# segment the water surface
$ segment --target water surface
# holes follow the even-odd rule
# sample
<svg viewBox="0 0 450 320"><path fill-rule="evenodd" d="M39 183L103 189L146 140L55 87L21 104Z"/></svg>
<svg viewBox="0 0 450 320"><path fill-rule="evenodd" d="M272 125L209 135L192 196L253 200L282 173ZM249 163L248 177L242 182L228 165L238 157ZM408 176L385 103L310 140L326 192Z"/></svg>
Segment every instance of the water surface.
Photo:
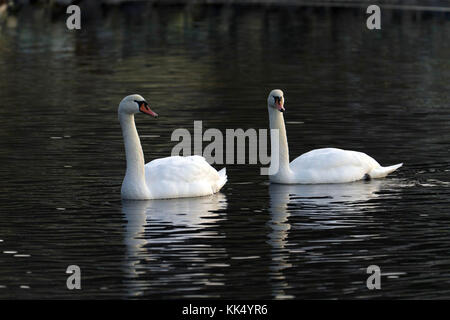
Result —
<svg viewBox="0 0 450 320"><path fill-rule="evenodd" d="M92 9L80 32L67 32L63 15L51 18L45 9L25 8L15 16L2 18L0 34L0 175L1 179L0 248L0 298L255 298L277 299L306 298L450 298L449 132L450 70L450 23L448 16L387 10L383 15L383 30L374 32L366 29L363 10L315 10L286 7L192 7L114 8L104 11ZM270 185L259 173L259 165L227 165L229 181L219 194L205 198L133 202L120 200L120 187L125 169L123 143L117 116L117 105L126 94L139 93L146 97L161 117L157 120L138 115L136 121L147 161L169 155L176 142L170 142L171 132L177 128L193 129L194 120L203 120L203 128L268 128L266 97L272 88L283 88L286 98L286 119L291 158L315 148L334 146L366 152L385 166L404 161L405 166L386 179L339 185L303 186ZM74 263L82 269L82 291L67 291L65 269ZM366 268L374 263L382 269L382 289L370 291L366 288Z"/></svg>

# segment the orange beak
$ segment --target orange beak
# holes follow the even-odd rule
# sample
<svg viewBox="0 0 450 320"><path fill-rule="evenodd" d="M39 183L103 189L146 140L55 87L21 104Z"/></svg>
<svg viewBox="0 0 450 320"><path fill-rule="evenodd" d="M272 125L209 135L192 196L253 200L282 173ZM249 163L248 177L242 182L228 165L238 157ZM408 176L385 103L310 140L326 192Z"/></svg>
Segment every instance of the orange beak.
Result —
<svg viewBox="0 0 450 320"><path fill-rule="evenodd" d="M281 112L284 112L285 110L283 103L279 102L277 102L276 105L277 109Z"/></svg>
<svg viewBox="0 0 450 320"><path fill-rule="evenodd" d="M151 110L149 106L144 102L142 102L139 108L139 109L142 113L147 114L153 117L157 118L158 116L158 114Z"/></svg>

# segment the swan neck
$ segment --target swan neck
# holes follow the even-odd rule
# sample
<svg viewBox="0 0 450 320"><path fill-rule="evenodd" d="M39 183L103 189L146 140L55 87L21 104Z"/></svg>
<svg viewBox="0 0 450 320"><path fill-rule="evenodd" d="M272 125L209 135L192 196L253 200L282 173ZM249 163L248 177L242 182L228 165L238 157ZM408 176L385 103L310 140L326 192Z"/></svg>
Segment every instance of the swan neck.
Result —
<svg viewBox="0 0 450 320"><path fill-rule="evenodd" d="M119 113L119 120L121 125L124 142L125 146L126 160L127 167L124 181L128 181L137 185L145 185L145 164L143 152L142 148L136 127L133 114Z"/></svg>
<svg viewBox="0 0 450 320"><path fill-rule="evenodd" d="M276 152L278 152L278 164L271 162L271 165L278 165L279 172L285 172L289 171L289 152L285 124L284 120L283 113L269 106L269 113L270 129L274 129L278 130L278 139L271 139L271 157L272 161L276 161L277 157Z"/></svg>

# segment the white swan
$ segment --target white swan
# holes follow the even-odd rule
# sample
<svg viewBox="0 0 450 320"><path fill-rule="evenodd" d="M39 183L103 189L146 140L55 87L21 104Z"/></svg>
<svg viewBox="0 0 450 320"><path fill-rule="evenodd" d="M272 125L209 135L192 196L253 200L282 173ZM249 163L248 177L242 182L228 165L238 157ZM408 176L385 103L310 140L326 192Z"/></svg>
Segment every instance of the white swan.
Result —
<svg viewBox="0 0 450 320"><path fill-rule="evenodd" d="M134 114L141 112L157 118L157 114L150 109L148 104L142 96L136 94L125 97L119 104L118 115L122 130L125 146L127 167L121 190L122 198L138 200L180 198L210 195L219 191L227 181L226 169L224 168L218 172L206 162L202 156L192 156L184 157L176 156L157 159L145 164L141 145L134 121Z"/></svg>
<svg viewBox="0 0 450 320"><path fill-rule="evenodd" d="M270 124L270 128L279 130L278 140L271 139L272 160L269 172L271 182L285 184L308 184L331 183L343 183L372 178L383 178L403 165L402 163L387 167L382 167L376 160L364 153L333 148L328 148L316 149L303 154L289 164L289 153L285 125L283 115L284 109L284 96L281 90L276 89L271 91L268 97L268 108ZM277 149L279 153L279 157L273 154Z"/></svg>

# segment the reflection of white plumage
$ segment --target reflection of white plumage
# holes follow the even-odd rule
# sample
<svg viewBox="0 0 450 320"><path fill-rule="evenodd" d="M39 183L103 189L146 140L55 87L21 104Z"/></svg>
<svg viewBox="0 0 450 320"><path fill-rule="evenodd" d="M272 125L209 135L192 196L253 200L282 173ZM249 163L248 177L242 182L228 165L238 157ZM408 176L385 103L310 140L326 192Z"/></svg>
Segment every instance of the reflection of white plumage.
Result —
<svg viewBox="0 0 450 320"><path fill-rule="evenodd" d="M127 227L128 232L126 242L130 244L137 242L148 243L142 236L146 225L150 224L154 226L160 224L168 224L175 227L204 230L219 220L217 210L222 210L227 208L227 203L225 195L218 193L214 195L203 197L166 200L152 200L144 201L122 200L122 210L125 215L128 222ZM168 237L186 237L186 234L176 234L174 231L173 235L167 234Z"/></svg>
<svg viewBox="0 0 450 320"><path fill-rule="evenodd" d="M139 95L131 95L124 98L120 103L118 113L124 139L127 163L127 168L121 191L122 198L138 200L195 197L214 194L220 190L227 181L226 168L218 171L209 165L203 157L199 156L180 157L180 156L162 158L154 160L145 165L143 153L139 138L134 121L134 114L141 112L156 117L158 116L149 107L147 102Z"/></svg>
<svg viewBox="0 0 450 320"><path fill-rule="evenodd" d="M288 185L284 184L274 184L270 185L271 206L285 211L289 203L293 204L296 203L312 204L318 206L327 206L331 205L335 208L343 207L347 208L348 204L359 202L364 202L378 197L377 193L381 187L390 185L387 181L379 180L375 180L370 182L366 182L362 181L337 185L335 184L292 184Z"/></svg>
<svg viewBox="0 0 450 320"><path fill-rule="evenodd" d="M129 201L123 202L123 206L124 210L138 206L142 209L141 214L145 214L150 222L158 222L167 223L176 226L182 226L192 228L205 228L215 223L218 218L217 210L222 210L227 208L227 203L225 195L221 193L218 193L213 195L202 197L173 199L169 201L165 200L133 201ZM140 205L141 201L144 205Z"/></svg>
<svg viewBox="0 0 450 320"><path fill-rule="evenodd" d="M279 154L276 155L272 154L271 170L274 174L270 175L271 182L286 184L310 184L333 183L342 183L355 181L363 179L378 178L383 178L403 165L399 164L387 167L382 167L376 160L364 153L333 148L327 148L312 150L300 156L289 164L289 153L286 132L283 115L284 109L284 98L282 90L272 90L269 95L268 100L268 109L271 129L277 129L279 134L278 140L272 138L272 150L278 150Z"/></svg>
<svg viewBox="0 0 450 320"><path fill-rule="evenodd" d="M135 296L143 294L143 290L150 284L144 276L141 280L139 276L147 271L155 273L161 270L166 274L169 267L167 260L163 267L159 262L153 263L157 259L164 258L165 249L172 248L176 246L189 248L191 257L198 262L201 256L202 251L193 250L190 246L188 239L203 237L218 237L218 232L214 226L222 219L218 210L225 210L227 206L226 196L221 193L217 193L209 196L192 198L184 198L168 200L150 200L144 201L122 200L122 211L127 221L124 239L127 251L124 263L124 269L128 279L127 284L130 296ZM171 276L170 280L165 278L161 279L167 287L167 281L173 281L174 287L179 278ZM198 256L192 257L193 252L198 252ZM182 250L183 259L187 250ZM220 247L213 250L225 251ZM162 256L157 255L160 250ZM175 253L168 253L169 257Z"/></svg>
<svg viewBox="0 0 450 320"><path fill-rule="evenodd" d="M152 239L144 237L145 230L147 226L154 226L168 225L173 226L172 233L162 233L166 237L160 241L166 242L169 238L172 244L178 240L183 241L187 240L189 234L174 232L179 228L186 230L198 230L196 236L207 235L204 234L209 227L219 220L217 210L226 209L227 207L226 197L220 193L205 197L189 198L166 200L150 200L144 201L126 200L122 200L122 210L127 220L127 233L125 241L129 249L129 254L138 254L144 245L148 243L157 243L158 239L153 235Z"/></svg>
<svg viewBox="0 0 450 320"><path fill-rule="evenodd" d="M366 206L375 205L366 202L379 196L378 192L383 188L398 189L398 182L393 180L375 180L368 182L361 181L337 185L335 184L273 184L269 185L271 219L269 223L271 230L269 234L269 243L272 247L272 263L270 267L272 272L271 279L273 283L273 298L278 299L290 298L286 289L290 288L289 277L286 277L284 270L291 267L292 256L298 259L299 255L312 260L320 258L311 247L307 250L300 244L295 242L295 236L291 237L291 234L299 235L304 230L309 229L318 230L358 226L357 225L366 219L359 220L357 215L361 213L359 205ZM306 247L311 245L307 240ZM358 208L355 215L355 206ZM343 241L349 241L346 237Z"/></svg>

